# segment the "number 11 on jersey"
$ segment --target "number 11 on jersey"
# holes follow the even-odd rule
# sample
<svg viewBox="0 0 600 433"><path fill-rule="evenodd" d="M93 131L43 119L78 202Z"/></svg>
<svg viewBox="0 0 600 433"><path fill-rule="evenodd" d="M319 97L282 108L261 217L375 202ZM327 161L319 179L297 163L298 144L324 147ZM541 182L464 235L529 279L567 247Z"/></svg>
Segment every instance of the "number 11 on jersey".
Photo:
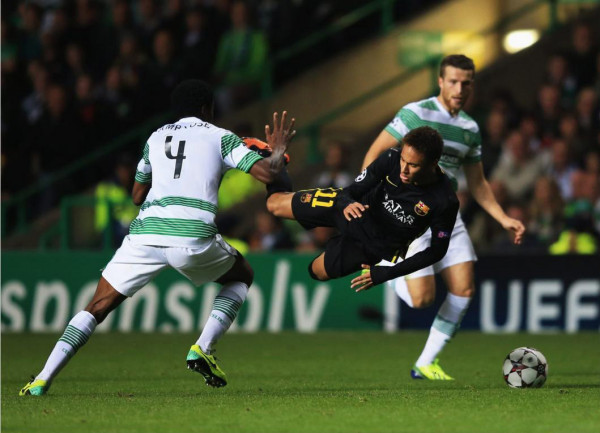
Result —
<svg viewBox="0 0 600 433"><path fill-rule="evenodd" d="M167 136L165 143L165 153L167 158L176 160L174 175L174 179L179 179L181 173L183 160L187 158L184 156L185 145L185 140L179 141L178 151L176 156L172 155L171 148L171 143L173 136Z"/></svg>

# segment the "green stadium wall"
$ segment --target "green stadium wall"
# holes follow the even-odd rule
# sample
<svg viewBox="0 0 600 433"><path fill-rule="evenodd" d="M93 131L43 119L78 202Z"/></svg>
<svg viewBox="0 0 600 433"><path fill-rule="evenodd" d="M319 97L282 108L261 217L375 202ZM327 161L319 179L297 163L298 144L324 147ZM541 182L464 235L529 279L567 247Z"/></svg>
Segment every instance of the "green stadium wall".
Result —
<svg viewBox="0 0 600 433"><path fill-rule="evenodd" d="M248 259L255 270L255 282L232 330L242 332L295 330L301 332L314 332L320 330L376 330L395 331L399 329L429 327L445 292L441 284L435 307L422 310L413 310L400 303L392 291L381 286L356 294L350 287L350 277L328 282L313 281L308 275L307 267L314 256L289 253L273 254L250 254ZM477 294L463 322L463 328L492 332L528 332L598 330L600 326L600 256L536 257L482 257L476 265ZM84 308L91 298L102 269L110 259L110 255L92 252L6 252L2 254L1 324L3 332L61 332L74 314ZM197 287L170 268L122 305L99 327L98 331L191 332L200 330L210 310L219 285L212 283Z"/></svg>

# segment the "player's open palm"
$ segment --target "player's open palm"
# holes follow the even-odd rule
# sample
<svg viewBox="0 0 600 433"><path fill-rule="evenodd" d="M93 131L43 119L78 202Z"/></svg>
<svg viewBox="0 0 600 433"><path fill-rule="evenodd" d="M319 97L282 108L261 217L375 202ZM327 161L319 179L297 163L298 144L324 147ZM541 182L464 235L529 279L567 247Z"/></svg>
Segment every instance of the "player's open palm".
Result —
<svg viewBox="0 0 600 433"><path fill-rule="evenodd" d="M272 130L269 125L265 125L265 131L267 142L273 150L273 154L283 154L288 147L293 137L295 136L296 132L294 128L295 120L293 117L288 123L288 115L287 111L283 111L280 119L278 112L273 112L273 125Z"/></svg>

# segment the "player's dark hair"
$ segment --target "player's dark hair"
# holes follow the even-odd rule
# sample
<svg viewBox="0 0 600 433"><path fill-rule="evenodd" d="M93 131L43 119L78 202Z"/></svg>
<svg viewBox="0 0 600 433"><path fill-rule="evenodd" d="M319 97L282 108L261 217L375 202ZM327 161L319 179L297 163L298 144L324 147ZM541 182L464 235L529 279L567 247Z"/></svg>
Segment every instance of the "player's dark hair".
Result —
<svg viewBox="0 0 600 433"><path fill-rule="evenodd" d="M175 87L171 94L171 101L172 109L178 117L202 117L209 114L213 104L214 99L213 92L209 84L201 80L190 79L182 82Z"/></svg>
<svg viewBox="0 0 600 433"><path fill-rule="evenodd" d="M439 160L441 156L443 147L443 140L440 134L434 129L427 126L423 126L414 129L408 132L402 139L402 143L411 147L417 151L423 154L428 162L433 162Z"/></svg>
<svg viewBox="0 0 600 433"><path fill-rule="evenodd" d="M473 76L475 73L475 67L474 63L472 59L464 55L460 54L447 55L449 56L444 57L440 65L439 76L443 78L445 73L445 67L450 66L460 69L473 71Z"/></svg>

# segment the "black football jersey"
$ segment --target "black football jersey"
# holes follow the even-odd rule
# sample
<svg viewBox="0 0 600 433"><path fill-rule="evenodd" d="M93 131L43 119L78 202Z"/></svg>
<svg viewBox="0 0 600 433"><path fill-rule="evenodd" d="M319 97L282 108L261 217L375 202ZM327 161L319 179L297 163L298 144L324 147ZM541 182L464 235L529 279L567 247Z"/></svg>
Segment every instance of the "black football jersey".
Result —
<svg viewBox="0 0 600 433"><path fill-rule="evenodd" d="M446 252L460 204L449 179L440 169L436 181L426 185L403 184L400 178L400 150L393 148L382 154L358 176L353 184L343 190L337 205L342 209L352 202L356 201L369 206L368 210L363 213L363 217L352 220L347 225L344 232L360 240L372 253L392 262L397 257L404 258L410 243L425 232L430 227L432 231L432 244L433 250ZM419 260L413 260L417 266Z"/></svg>

